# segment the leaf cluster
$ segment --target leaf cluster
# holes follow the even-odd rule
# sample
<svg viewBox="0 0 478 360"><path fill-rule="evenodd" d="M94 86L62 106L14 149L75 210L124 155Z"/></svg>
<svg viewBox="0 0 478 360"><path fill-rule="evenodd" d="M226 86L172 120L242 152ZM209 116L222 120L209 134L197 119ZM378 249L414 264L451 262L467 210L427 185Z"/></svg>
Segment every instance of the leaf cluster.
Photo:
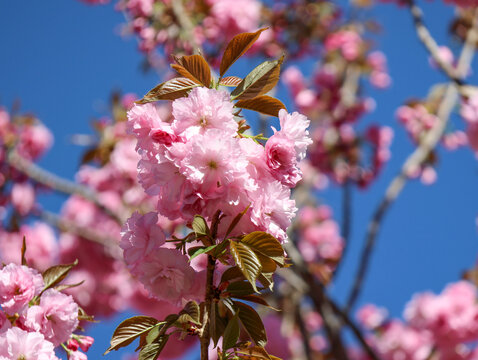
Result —
<svg viewBox="0 0 478 360"><path fill-rule="evenodd" d="M202 55L192 55L179 57L173 56L175 64L170 65L179 76L159 84L147 93L138 103L142 104L162 100L173 100L183 97L187 97L190 91L196 87L218 88L219 86L232 87L231 100L237 100L235 107L239 109L249 109L266 115L277 116L280 109L285 109L285 105L279 100L265 94L275 87L279 79L280 69L284 56L277 60L265 61L254 69L244 78L233 76L223 77L227 71L256 41L262 32L268 28L264 28L252 33L242 33L234 37L227 45L221 60L218 80L213 78L210 66Z"/></svg>

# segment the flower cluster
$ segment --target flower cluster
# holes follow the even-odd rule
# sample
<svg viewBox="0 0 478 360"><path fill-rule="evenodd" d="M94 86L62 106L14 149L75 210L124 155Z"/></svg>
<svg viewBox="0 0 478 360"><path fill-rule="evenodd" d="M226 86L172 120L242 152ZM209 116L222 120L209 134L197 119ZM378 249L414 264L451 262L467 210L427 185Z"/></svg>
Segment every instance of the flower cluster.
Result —
<svg viewBox="0 0 478 360"><path fill-rule="evenodd" d="M368 77L371 83L378 88L386 88L391 81L387 71L386 57L378 51L368 52L369 45L363 40L358 32L352 29L341 28L326 37L324 41L325 60L316 71L309 86L298 68L291 66L284 73L284 82L289 88L297 108L315 121L311 135L314 141L309 154L310 163L321 172L340 184L351 181L365 188L375 179L390 155L389 149L393 135L392 128L372 125L360 134L355 128L362 116L373 110L373 100L357 97L356 93L361 77Z"/></svg>
<svg viewBox="0 0 478 360"><path fill-rule="evenodd" d="M405 322L397 319L387 320L386 310L368 304L360 310L357 317L361 324L366 328L374 332L369 338L370 342L380 356L387 360L410 359L418 360L429 358L432 351L438 359L471 360L476 358L478 351L474 346L470 345L478 340L478 325L476 321L478 315L477 294L475 286L465 281L460 281L449 285L438 295L428 292L416 294L406 306L404 313Z"/></svg>
<svg viewBox="0 0 478 360"><path fill-rule="evenodd" d="M12 217L26 217L33 209L35 204L36 192L39 188L34 184L23 174L8 163L7 158L9 152L14 151L20 156L30 161L35 161L40 158L51 145L53 141L52 133L37 119L31 115L10 115L5 108L0 107L0 216L0 224L5 223L3 227L7 229L11 227L7 223L7 205L11 204L14 215Z"/></svg>
<svg viewBox="0 0 478 360"><path fill-rule="evenodd" d="M306 206L300 209L296 226L298 227L298 238L299 240L298 247L305 261L314 264L314 268L319 269L319 264L324 265L317 272L322 281L327 282L328 275L334 270L336 264L341 258L344 245L343 240L340 235L338 224L332 218L332 212L330 208L324 204L316 208L310 206Z"/></svg>
<svg viewBox="0 0 478 360"><path fill-rule="evenodd" d="M71 360L86 360L86 355L78 350L79 346L85 353L93 342L92 338L73 334L79 323L79 307L72 297L57 290L44 283L43 277L35 270L23 265L10 264L3 267L0 272L0 359L51 360L58 360L55 354L55 348L62 345Z"/></svg>
<svg viewBox="0 0 478 360"><path fill-rule="evenodd" d="M300 113L289 114L284 110L279 111L280 130L275 130L264 146L252 139L238 135L238 124L234 118L233 104L227 92L203 88L194 88L187 98L181 98L173 102L173 121L169 123L162 120L152 104L137 105L129 113L129 129L138 139L137 149L142 158L138 165L140 182L148 194L159 197L157 211L171 219L182 219L186 222L191 221L194 215L198 214L210 220L218 209L231 218L249 207L247 215L236 230L240 234L255 230L266 231L282 241L286 239L285 229L289 226L296 209L294 201L290 199L290 190L300 178L300 171L297 165L298 160L304 158L306 148L311 142L306 129L310 122Z"/></svg>

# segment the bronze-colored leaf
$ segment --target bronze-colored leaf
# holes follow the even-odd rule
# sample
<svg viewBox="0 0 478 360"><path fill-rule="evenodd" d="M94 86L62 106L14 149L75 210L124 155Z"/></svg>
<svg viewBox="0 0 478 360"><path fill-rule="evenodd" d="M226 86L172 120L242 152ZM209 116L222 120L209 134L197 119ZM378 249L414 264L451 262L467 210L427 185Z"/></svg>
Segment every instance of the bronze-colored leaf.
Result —
<svg viewBox="0 0 478 360"><path fill-rule="evenodd" d="M236 352L247 356L241 356L241 359L254 360L266 359L267 360L272 360L273 357L270 354L268 354L266 350L262 347L258 346L252 346L254 347L241 348L237 350L238 351ZM274 357L275 359L279 359L275 357Z"/></svg>
<svg viewBox="0 0 478 360"><path fill-rule="evenodd" d="M268 304L269 303L260 296L253 294L249 294L251 295L244 295L234 296L234 298L241 300L247 301L263 305L271 309L276 311L280 311L280 310L275 308Z"/></svg>
<svg viewBox="0 0 478 360"><path fill-rule="evenodd" d="M188 78L183 77L179 77L167 81L160 84L148 92L141 100L137 101L137 103L143 104L160 100L174 100L178 98L187 96L189 90L200 85Z"/></svg>
<svg viewBox="0 0 478 360"><path fill-rule="evenodd" d="M243 79L239 77L233 76L229 76L224 78L219 82L219 85L226 86L235 87L239 85Z"/></svg>
<svg viewBox="0 0 478 360"><path fill-rule="evenodd" d="M257 346L264 347L267 343L267 337L266 332L264 326L260 317L254 309L250 306L240 302L234 302L234 305L237 309L239 313L239 318L245 329L252 339Z"/></svg>
<svg viewBox="0 0 478 360"><path fill-rule="evenodd" d="M258 96L252 99L242 100L237 101L235 105L236 107L251 110L256 111L260 113L272 116L278 117L278 114L281 109L286 109L285 105L279 100L272 97L265 95L261 95L263 96Z"/></svg>
<svg viewBox="0 0 478 360"><path fill-rule="evenodd" d="M51 267L46 270L42 274L45 286L42 291L42 294L46 290L60 283L67 275L72 268L78 264L78 262L76 259L75 262L71 264L62 265L58 265Z"/></svg>
<svg viewBox="0 0 478 360"><path fill-rule="evenodd" d="M244 275L240 269L236 266L228 268L226 271L225 270L221 277L221 283L225 282L226 281L230 281L236 279L245 279Z"/></svg>
<svg viewBox="0 0 478 360"><path fill-rule="evenodd" d="M233 230L237 225L244 215L248 210L250 206L249 204L242 212L235 216L228 228L226 232L226 233L225 237L229 237L228 236Z"/></svg>
<svg viewBox="0 0 478 360"><path fill-rule="evenodd" d="M124 320L115 330L112 337L110 342L110 346L103 355L105 355L113 350L117 350L128 345L132 342L138 337L148 332L155 327L161 324L157 319L151 317L145 316L137 316Z"/></svg>
<svg viewBox="0 0 478 360"><path fill-rule="evenodd" d="M272 291L274 283L273 280L273 273L266 273L264 272L259 275L258 280L264 287L268 288Z"/></svg>
<svg viewBox="0 0 478 360"><path fill-rule="evenodd" d="M244 54L254 43L259 37L261 33L268 28L263 28L253 33L242 33L234 36L227 46L222 57L220 67L220 77L222 77L232 64Z"/></svg>
<svg viewBox="0 0 478 360"><path fill-rule="evenodd" d="M256 292L258 292L256 285L256 281L262 270L260 262L256 254L245 244L238 242L230 241L230 249L236 264L242 272L247 280L250 282Z"/></svg>
<svg viewBox="0 0 478 360"><path fill-rule="evenodd" d="M229 284L226 290L226 292L231 293L229 294L233 297L244 295L247 295L254 294L255 290L251 284L252 283L250 283L246 281L237 281Z"/></svg>
<svg viewBox="0 0 478 360"><path fill-rule="evenodd" d="M236 99L251 99L266 93L275 87L279 79L281 65L284 57L282 56L279 60L271 61L266 61L259 65L247 75L241 83L232 91L231 96Z"/></svg>
<svg viewBox="0 0 478 360"><path fill-rule="evenodd" d="M276 262L269 257L264 255L259 252L255 252L257 256L258 257L262 267L262 272L271 273L275 272L277 266Z"/></svg>
<svg viewBox="0 0 478 360"><path fill-rule="evenodd" d="M188 56L184 56L175 60L179 63L170 66L177 71L182 77L188 78L197 83L209 88L211 84L211 70L208 64L204 58L200 55L192 55Z"/></svg>
<svg viewBox="0 0 478 360"><path fill-rule="evenodd" d="M242 243L246 244L256 252L260 253L270 258L280 265L283 266L285 263L284 251L279 241L273 236L265 232L257 231L246 235L241 241Z"/></svg>

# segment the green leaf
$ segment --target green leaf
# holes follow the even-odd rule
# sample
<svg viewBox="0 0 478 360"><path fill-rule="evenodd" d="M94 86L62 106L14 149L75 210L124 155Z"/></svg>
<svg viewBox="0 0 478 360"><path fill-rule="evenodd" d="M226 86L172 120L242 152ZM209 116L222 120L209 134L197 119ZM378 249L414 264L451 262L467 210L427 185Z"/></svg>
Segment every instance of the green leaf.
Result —
<svg viewBox="0 0 478 360"><path fill-rule="evenodd" d="M21 264L25 266L27 266L27 262L25 254L26 254L26 239L24 235L23 238L21 252Z"/></svg>
<svg viewBox="0 0 478 360"><path fill-rule="evenodd" d="M206 221L203 217L199 215L195 215L192 224L192 228L197 235L208 236L210 235L210 231Z"/></svg>
<svg viewBox="0 0 478 360"><path fill-rule="evenodd" d="M190 261L199 255L210 252L210 251L214 249L218 246L217 244L206 247L198 247L200 248L195 247L195 251L191 254L189 253L189 249L187 253L190 254L190 259L189 259Z"/></svg>
<svg viewBox="0 0 478 360"><path fill-rule="evenodd" d="M75 262L71 264L62 265L58 265L51 267L44 271L42 275L45 285L40 295L46 290L60 283L68 274L71 269L78 264L78 260L75 260Z"/></svg>
<svg viewBox="0 0 478 360"><path fill-rule="evenodd" d="M236 264L242 272L247 280L250 282L256 292L258 292L255 283L262 270L260 262L257 256L247 245L240 242L230 241L230 249Z"/></svg>
<svg viewBox="0 0 478 360"><path fill-rule="evenodd" d="M181 97L187 97L188 91L195 87L200 86L192 80L184 77L177 77L179 78L174 78L158 85L147 93L141 100L137 101L137 103L143 104L160 100L174 100Z"/></svg>
<svg viewBox="0 0 478 360"><path fill-rule="evenodd" d="M169 335L162 335L156 342L149 344L145 345L140 351L138 360L157 360L161 352L166 344L169 337Z"/></svg>
<svg viewBox="0 0 478 360"><path fill-rule="evenodd" d="M259 37L262 32L268 28L264 28L252 33L242 33L235 36L233 38L228 44L224 52L223 56L221 60L220 69L220 77L222 77L232 64L244 54L254 43Z"/></svg>
<svg viewBox="0 0 478 360"><path fill-rule="evenodd" d="M192 55L188 56L184 56L180 58L176 58L178 65L174 64L170 66L177 71L181 76L188 78L196 83L197 83L209 88L211 84L211 71L209 66L205 59L200 55Z"/></svg>
<svg viewBox="0 0 478 360"><path fill-rule="evenodd" d="M223 351L227 350L233 347L237 342L239 338L240 331L238 319L238 312L236 312L236 313L229 321L225 329L223 337Z"/></svg>
<svg viewBox="0 0 478 360"><path fill-rule="evenodd" d="M110 346L103 355L105 355L113 350L117 350L128 345L141 335L147 333L155 327L165 323L164 322L160 322L156 319L151 317L145 316L137 316L124 320L115 330L112 337L110 342Z"/></svg>
<svg viewBox="0 0 478 360"><path fill-rule="evenodd" d="M235 307L239 310L239 318L245 329L251 338L257 346L264 347L267 343L267 337L266 332L264 326L260 317L254 309L250 306L240 302L234 302Z"/></svg>
<svg viewBox="0 0 478 360"><path fill-rule="evenodd" d="M200 324L200 312L199 305L194 301L189 301L181 311L179 314L179 317L177 321L181 323L186 322L192 322L196 324Z"/></svg>
<svg viewBox="0 0 478 360"><path fill-rule="evenodd" d="M265 95L261 95L263 96L258 96L251 99L244 100L240 100L236 102L235 106L239 108L251 110L267 115L278 117L278 114L281 109L286 109L285 105L279 100L272 97Z"/></svg>
<svg viewBox="0 0 478 360"><path fill-rule="evenodd" d="M226 86L235 87L239 85L243 79L235 76L230 76L223 78L219 83L219 85Z"/></svg>
<svg viewBox="0 0 478 360"><path fill-rule="evenodd" d="M270 258L280 265L283 266L285 263L284 251L279 241L273 236L265 232L257 231L249 234L245 236L241 240L241 242L248 245L254 252L259 253Z"/></svg>
<svg viewBox="0 0 478 360"><path fill-rule="evenodd" d="M279 79L280 71L280 66L283 61L283 56L279 60L271 61L266 61L259 65L247 75L241 83L232 91L231 96L235 99L251 99L266 93L276 86Z"/></svg>

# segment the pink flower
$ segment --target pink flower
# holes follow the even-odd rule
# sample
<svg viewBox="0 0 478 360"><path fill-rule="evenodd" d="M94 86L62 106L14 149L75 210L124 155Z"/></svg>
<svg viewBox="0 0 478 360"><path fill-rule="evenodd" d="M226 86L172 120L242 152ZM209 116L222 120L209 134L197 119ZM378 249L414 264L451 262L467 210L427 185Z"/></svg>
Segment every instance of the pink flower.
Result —
<svg viewBox="0 0 478 360"><path fill-rule="evenodd" d="M382 331L380 337L373 341L378 352L386 360L400 360L404 359L409 360L426 360L432 349L432 343L428 333L419 331L412 328L408 327L399 321L391 321Z"/></svg>
<svg viewBox="0 0 478 360"><path fill-rule="evenodd" d="M342 54L346 60L351 61L357 59L360 53L360 48L362 44L362 40L360 36L355 31L347 30L341 30L331 34L326 38L324 45L327 51L331 51L340 49Z"/></svg>
<svg viewBox="0 0 478 360"><path fill-rule="evenodd" d="M10 327L11 329L11 324L6 315L5 312L0 310L0 334L2 334L8 330Z"/></svg>
<svg viewBox="0 0 478 360"><path fill-rule="evenodd" d="M54 347L52 343L44 339L42 334L35 332L28 332L16 327L8 329L7 332L0 335L0 359L3 360L17 359L30 360L58 360L54 352Z"/></svg>
<svg viewBox="0 0 478 360"><path fill-rule="evenodd" d="M10 233L0 234L0 253L3 261L7 263L20 263L20 257L23 240L24 235L27 247L26 258L29 265L42 271L53 265L58 255L58 246L54 232L52 228L44 223L36 222L30 225L22 225L18 233Z"/></svg>
<svg viewBox="0 0 478 360"><path fill-rule="evenodd" d="M71 360L87 360L87 355L79 351L73 351L68 354L68 359Z"/></svg>
<svg viewBox="0 0 478 360"><path fill-rule="evenodd" d="M19 142L17 148L19 154L31 160L34 160L41 156L53 143L53 137L51 133L44 125L38 122L33 125L26 125L19 129Z"/></svg>
<svg viewBox="0 0 478 360"><path fill-rule="evenodd" d="M373 304L367 304L362 306L357 313L356 317L359 322L366 328L371 330L376 328L383 324L388 314L386 309L383 308L379 308Z"/></svg>
<svg viewBox="0 0 478 360"><path fill-rule="evenodd" d="M294 142L278 132L269 138L265 145L266 161L270 169L273 176L283 184L290 187L294 187L301 178L301 173L297 166L297 156L295 151Z"/></svg>
<svg viewBox="0 0 478 360"><path fill-rule="evenodd" d="M293 114L288 114L286 110L282 109L279 112L280 127L280 131L273 129L275 133L279 133L283 136L291 140L294 144L297 156L301 160L305 158L305 153L307 148L312 142L307 129L310 123L310 121L303 115L297 112L291 113Z"/></svg>
<svg viewBox="0 0 478 360"><path fill-rule="evenodd" d="M252 197L254 201L254 205L251 216L251 221L264 231L268 232L282 242L286 241L287 237L285 230L289 227L297 209L295 206L295 200L290 199L290 189L283 186L279 181L272 181L260 185L258 190L253 193Z"/></svg>
<svg viewBox="0 0 478 360"><path fill-rule="evenodd" d="M154 129L161 129L166 126L161 117L157 108L151 103L141 105L135 104L127 113L128 118L127 129L128 133L132 134L138 139L137 149L142 149L138 152L149 151L154 147L153 143L153 139L150 138L150 132Z"/></svg>
<svg viewBox="0 0 478 360"><path fill-rule="evenodd" d="M18 211L20 215L24 216L28 214L32 209L35 202L35 193L33 188L31 184L27 182L22 183L15 183L12 187L11 194L11 198L12 204L17 211Z"/></svg>
<svg viewBox="0 0 478 360"><path fill-rule="evenodd" d="M200 292L198 288L200 283L197 280L196 274L188 262L188 257L179 253L176 249L158 248L151 251L143 261L134 269L133 273L143 284L153 297L161 300L165 300L175 304L180 304L183 298L189 300L197 298Z"/></svg>
<svg viewBox="0 0 478 360"><path fill-rule="evenodd" d="M478 306L476 303L476 287L465 281L460 281L446 287L440 295L429 293L418 294L408 303L404 312L404 317L414 326L419 329L431 331L439 346L452 346L463 342L476 341L478 338Z"/></svg>
<svg viewBox="0 0 478 360"><path fill-rule="evenodd" d="M172 124L172 128L177 135L185 134L188 139L193 135L199 133L203 133L209 129L219 129L223 131L223 136L234 136L238 129L238 125L233 116L233 104L230 100L230 95L225 91L220 91L203 87L197 87L192 90L187 98L179 98L173 102L173 114L174 120Z"/></svg>
<svg viewBox="0 0 478 360"><path fill-rule="evenodd" d="M223 131L216 129L205 132L204 134L195 136L190 142L190 149L181 164L180 171L195 187L202 198L215 198L227 193L228 187L235 186L244 188L247 183L247 175L246 171L247 163L246 159L242 156L241 149L236 138L226 136Z"/></svg>
<svg viewBox="0 0 478 360"><path fill-rule="evenodd" d="M0 305L6 313L12 315L17 312L20 313L25 310L30 300L40 293L44 285L42 276L35 270L22 265L9 264L0 271Z"/></svg>
<svg viewBox="0 0 478 360"><path fill-rule="evenodd" d="M212 4L211 13L220 28L220 31L225 32L227 37L243 32L252 31L258 28L261 14L261 3L256 0L208 0L208 2ZM230 11L231 7L235 8L234 12Z"/></svg>
<svg viewBox="0 0 478 360"><path fill-rule="evenodd" d="M27 312L23 324L26 328L32 331L36 331L42 333L46 339L52 342L56 346L68 340L78 324L78 306L74 301L72 297L59 292L53 289L49 289L44 292L40 299L40 304L30 307Z"/></svg>
<svg viewBox="0 0 478 360"><path fill-rule="evenodd" d="M446 46L439 46L438 51L438 57L445 63L451 65L453 65L454 60L454 56L452 51ZM440 68L439 64L430 56L428 60L431 67L435 69L436 69Z"/></svg>
<svg viewBox="0 0 478 360"><path fill-rule="evenodd" d="M79 344L81 349L86 353L94 342L94 340L92 337L88 336L79 336L78 339Z"/></svg>
<svg viewBox="0 0 478 360"><path fill-rule="evenodd" d="M463 101L461 105L460 112L460 114L463 118L468 124L477 124L478 122L478 93L477 93Z"/></svg>
<svg viewBox="0 0 478 360"><path fill-rule="evenodd" d="M123 250L126 263L132 268L138 265L152 250L161 247L165 242L165 235L161 228L157 225L158 217L156 213L151 212L141 216L138 212L134 212L122 228L120 245Z"/></svg>

